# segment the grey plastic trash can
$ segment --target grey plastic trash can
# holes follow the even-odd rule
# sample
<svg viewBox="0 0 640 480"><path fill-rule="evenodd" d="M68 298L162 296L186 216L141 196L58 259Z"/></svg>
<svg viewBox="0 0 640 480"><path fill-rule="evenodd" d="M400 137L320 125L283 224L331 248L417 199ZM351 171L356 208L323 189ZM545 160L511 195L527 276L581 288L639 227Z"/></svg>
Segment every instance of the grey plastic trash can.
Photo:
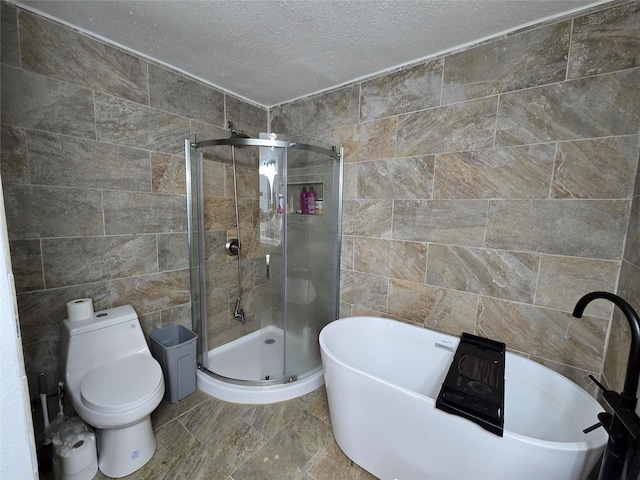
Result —
<svg viewBox="0 0 640 480"><path fill-rule="evenodd" d="M165 399L173 404L193 393L196 388L196 343L197 335L187 328L181 325L172 325L150 333L151 354L161 365L165 381Z"/></svg>

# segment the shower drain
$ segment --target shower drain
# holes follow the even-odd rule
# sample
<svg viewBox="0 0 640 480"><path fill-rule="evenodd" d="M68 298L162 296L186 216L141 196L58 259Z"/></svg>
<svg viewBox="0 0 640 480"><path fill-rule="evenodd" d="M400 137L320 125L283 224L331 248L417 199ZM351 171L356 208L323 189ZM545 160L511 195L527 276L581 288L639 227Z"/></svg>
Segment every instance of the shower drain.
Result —
<svg viewBox="0 0 640 480"><path fill-rule="evenodd" d="M265 344L271 344L275 343L275 339L271 338L269 338L264 341Z"/></svg>

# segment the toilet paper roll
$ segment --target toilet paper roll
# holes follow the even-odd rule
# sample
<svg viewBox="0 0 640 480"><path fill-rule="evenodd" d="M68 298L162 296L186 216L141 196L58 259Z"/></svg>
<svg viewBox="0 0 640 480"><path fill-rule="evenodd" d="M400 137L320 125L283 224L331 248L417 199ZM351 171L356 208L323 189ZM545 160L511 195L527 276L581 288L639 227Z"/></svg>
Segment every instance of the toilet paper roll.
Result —
<svg viewBox="0 0 640 480"><path fill-rule="evenodd" d="M91 298L83 298L79 299L73 300L67 303L67 308L68 320L73 321L78 321L87 319L93 316L94 312Z"/></svg>
<svg viewBox="0 0 640 480"><path fill-rule="evenodd" d="M91 480L97 472L98 467L95 434L86 432L78 435L72 439L66 439L69 441L62 450L60 454L62 460L63 478L66 480Z"/></svg>

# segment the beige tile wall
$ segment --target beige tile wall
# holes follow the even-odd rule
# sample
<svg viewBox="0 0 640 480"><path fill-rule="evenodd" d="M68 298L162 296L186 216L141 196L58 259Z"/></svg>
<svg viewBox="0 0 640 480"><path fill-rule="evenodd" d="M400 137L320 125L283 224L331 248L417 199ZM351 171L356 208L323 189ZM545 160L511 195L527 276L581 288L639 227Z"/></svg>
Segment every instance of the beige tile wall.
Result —
<svg viewBox="0 0 640 480"><path fill-rule="evenodd" d="M640 4L636 1L546 25L272 109L272 131L295 134L306 133L346 146L341 294L343 314L380 314L451 333L470 331L493 337L582 383L589 372L601 373L612 307L594 301L580 321L569 315L578 297L588 291L617 289L638 306L640 269L637 171L640 122ZM188 269L182 142L190 134L202 139L224 136L227 119L253 134L267 129L265 110L2 2L2 171L13 266L17 282L21 327L30 379L43 369L52 383L56 376L59 323L67 300L91 295L97 308L131 302L141 315L147 331L173 322L188 322ZM229 174L222 158L205 180L213 185L211 202L224 204L225 190L216 179ZM619 382L620 356L612 349L604 368L609 383ZM625 337L624 326L615 316L610 338ZM227 234L214 229L210 242Z"/></svg>
<svg viewBox="0 0 640 480"><path fill-rule="evenodd" d="M3 2L2 6L1 171L26 366L32 394L37 393L37 374L44 371L52 392L58 379L58 346L61 321L66 317L65 303L79 297L92 297L96 310L130 303L140 316L145 333L173 323L191 324L184 154L184 138L218 138L229 135L225 128L228 120L253 135L267 129L267 111L179 74ZM227 158L216 157L207 166L207 183L213 204L231 204ZM233 280L212 293L222 316L228 324L228 289L235 287L235 273L219 270ZM221 222L207 238L223 247L229 222ZM251 203L251 186L241 182L240 191L244 203ZM214 208L216 218L224 217L225 208ZM211 255L210 262L220 261L220 256Z"/></svg>
<svg viewBox="0 0 640 480"><path fill-rule="evenodd" d="M592 302L581 320L570 315L577 300L591 290L615 291L622 270L620 286L640 310L639 284L638 191L634 194L638 161L640 118L640 2L633 1L577 17L550 23L332 91L276 107L270 112L272 130L316 135L346 146L341 297L343 316L366 314L390 317L454 334L468 331L505 341L508 347L547 365L586 386L588 373L601 374L613 307L604 302ZM619 365L612 360L606 377L619 375Z"/></svg>
<svg viewBox="0 0 640 480"><path fill-rule="evenodd" d="M617 293L631 304L635 311L640 314L640 167L636 175L636 182L628 228L625 249L622 262ZM623 388L630 346L631 334L629 323L617 308L612 321L609 344L604 364L604 376L610 388L620 392ZM635 410L640 416L640 403ZM637 396L640 397L640 387Z"/></svg>

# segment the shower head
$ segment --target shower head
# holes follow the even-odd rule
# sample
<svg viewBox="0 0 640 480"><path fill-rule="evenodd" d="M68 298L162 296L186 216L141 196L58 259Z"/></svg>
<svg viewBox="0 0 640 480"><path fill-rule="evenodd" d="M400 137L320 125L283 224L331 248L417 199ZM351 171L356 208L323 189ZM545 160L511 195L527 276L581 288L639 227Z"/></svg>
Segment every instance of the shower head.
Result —
<svg viewBox="0 0 640 480"><path fill-rule="evenodd" d="M227 126L231 133L230 134L230 138L252 138L248 134L241 130L235 130L233 122L229 121L227 124Z"/></svg>
<svg viewBox="0 0 640 480"><path fill-rule="evenodd" d="M235 130L231 130L231 133L230 138L252 138L248 134L242 131Z"/></svg>

